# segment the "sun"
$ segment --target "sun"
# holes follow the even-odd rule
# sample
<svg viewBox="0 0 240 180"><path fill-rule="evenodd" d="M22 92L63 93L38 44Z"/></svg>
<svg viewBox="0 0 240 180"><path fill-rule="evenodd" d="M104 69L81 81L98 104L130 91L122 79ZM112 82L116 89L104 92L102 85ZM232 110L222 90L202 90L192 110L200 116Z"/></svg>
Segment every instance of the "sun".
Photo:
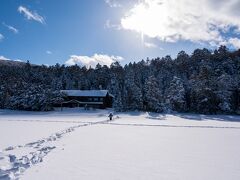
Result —
<svg viewBox="0 0 240 180"><path fill-rule="evenodd" d="M121 23L123 27L123 28L136 31L141 34L141 38L143 42L144 40L144 35L146 35L150 37L155 37L159 35L159 34L163 34L163 36L167 34L166 27L168 23L168 12L166 6L159 2L161 1L153 0L149 0L138 4L133 7L129 13L125 17L121 19Z"/></svg>

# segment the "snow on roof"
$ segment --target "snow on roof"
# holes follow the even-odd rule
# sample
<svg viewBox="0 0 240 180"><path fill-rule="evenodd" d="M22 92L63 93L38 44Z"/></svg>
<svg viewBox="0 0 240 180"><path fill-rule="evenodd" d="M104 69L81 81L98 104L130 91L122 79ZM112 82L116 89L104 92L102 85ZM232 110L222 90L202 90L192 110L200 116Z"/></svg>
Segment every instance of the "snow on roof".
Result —
<svg viewBox="0 0 240 180"><path fill-rule="evenodd" d="M62 90L60 91L68 95L69 96L80 96L84 97L85 95L85 97L89 96L96 97L105 97L107 95L108 91L109 90ZM108 95L112 96L111 94Z"/></svg>

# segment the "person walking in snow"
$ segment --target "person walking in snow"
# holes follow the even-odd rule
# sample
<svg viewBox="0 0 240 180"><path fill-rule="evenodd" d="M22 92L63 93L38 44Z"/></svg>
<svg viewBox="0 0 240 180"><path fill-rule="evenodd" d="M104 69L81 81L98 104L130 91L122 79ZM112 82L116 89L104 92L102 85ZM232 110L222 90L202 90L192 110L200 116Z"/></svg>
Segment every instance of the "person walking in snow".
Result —
<svg viewBox="0 0 240 180"><path fill-rule="evenodd" d="M109 117L108 115L110 122L112 120L113 116L112 112L111 114L110 112Z"/></svg>

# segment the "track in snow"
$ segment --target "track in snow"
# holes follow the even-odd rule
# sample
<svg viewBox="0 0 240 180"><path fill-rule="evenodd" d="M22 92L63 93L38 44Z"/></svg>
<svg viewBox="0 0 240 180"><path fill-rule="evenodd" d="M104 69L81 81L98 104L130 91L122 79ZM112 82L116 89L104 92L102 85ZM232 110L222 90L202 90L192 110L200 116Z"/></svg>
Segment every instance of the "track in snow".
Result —
<svg viewBox="0 0 240 180"><path fill-rule="evenodd" d="M126 126L138 126L153 127L160 127L175 128L209 128L224 129L240 129L240 127L228 126L203 126L187 125L162 125L146 124L141 124L131 123L133 124L129 123L114 123L110 122L108 123L104 123L110 125Z"/></svg>
<svg viewBox="0 0 240 180"><path fill-rule="evenodd" d="M54 142L60 139L65 135L70 133L78 128L92 125L101 124L109 122L109 120L103 120L105 121L91 122L85 122L82 124L70 127L62 131L55 133L52 135L46 138L41 139L37 141L31 142L24 145L11 146L1 151L0 152L0 180L15 180L19 179L22 174L29 168L34 165L39 163L42 162L44 157L49 154L52 150L56 148L56 146L54 146ZM18 156L13 152L18 150L20 149L24 149L27 153ZM33 122L30 120L25 120L28 121ZM83 123L84 122L77 122L79 123ZM47 121L50 122L52 121Z"/></svg>

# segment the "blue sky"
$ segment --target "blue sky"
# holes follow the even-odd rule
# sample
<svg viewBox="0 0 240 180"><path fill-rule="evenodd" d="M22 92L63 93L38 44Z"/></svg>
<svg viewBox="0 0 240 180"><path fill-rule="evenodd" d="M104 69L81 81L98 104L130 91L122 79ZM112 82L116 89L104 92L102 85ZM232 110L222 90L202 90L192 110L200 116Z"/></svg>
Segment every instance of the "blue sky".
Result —
<svg viewBox="0 0 240 180"><path fill-rule="evenodd" d="M32 63L37 64L45 64L52 65L58 63L71 65L75 63L82 65L90 65L94 66L97 62L108 65L115 60L119 60L123 64L148 58L159 57L167 55L174 57L181 50L191 53L196 48L201 48L205 47L213 49L222 44L229 46L231 48L240 48L239 31L240 24L238 19L240 15L236 7L240 7L240 2L235 0L230 0L227 2L223 0L201 0L193 4L189 3L190 0L120 0L47 0L0 0L0 56L2 59L23 60L28 60ZM208 8L207 10L195 11L200 6ZM215 17L222 12L223 15Z"/></svg>

